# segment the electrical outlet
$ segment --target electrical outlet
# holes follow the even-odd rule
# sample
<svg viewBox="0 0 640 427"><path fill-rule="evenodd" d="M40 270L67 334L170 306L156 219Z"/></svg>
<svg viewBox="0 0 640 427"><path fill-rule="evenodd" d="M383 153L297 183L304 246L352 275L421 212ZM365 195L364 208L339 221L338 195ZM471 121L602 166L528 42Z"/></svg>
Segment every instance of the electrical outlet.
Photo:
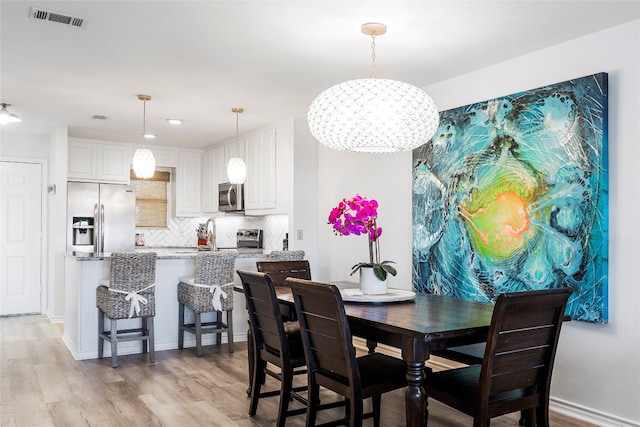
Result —
<svg viewBox="0 0 640 427"><path fill-rule="evenodd" d="M298 229L297 232L297 240L303 240L303 231L302 229Z"/></svg>

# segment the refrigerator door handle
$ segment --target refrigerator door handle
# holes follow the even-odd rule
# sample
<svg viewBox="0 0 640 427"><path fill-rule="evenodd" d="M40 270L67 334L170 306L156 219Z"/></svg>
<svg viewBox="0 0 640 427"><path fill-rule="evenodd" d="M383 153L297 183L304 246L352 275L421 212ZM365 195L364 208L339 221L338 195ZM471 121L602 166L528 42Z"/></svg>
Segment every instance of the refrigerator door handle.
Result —
<svg viewBox="0 0 640 427"><path fill-rule="evenodd" d="M93 248L95 253L99 252L100 244L100 237L99 233L100 231L98 226L99 224L100 216L99 218L98 208L98 204L95 204L94 207L94 239L93 237L94 248Z"/></svg>
<svg viewBox="0 0 640 427"><path fill-rule="evenodd" d="M102 253L104 252L104 222L105 224L104 217L104 206L102 203L100 206L100 232L99 230L100 236L100 245L99 252Z"/></svg>

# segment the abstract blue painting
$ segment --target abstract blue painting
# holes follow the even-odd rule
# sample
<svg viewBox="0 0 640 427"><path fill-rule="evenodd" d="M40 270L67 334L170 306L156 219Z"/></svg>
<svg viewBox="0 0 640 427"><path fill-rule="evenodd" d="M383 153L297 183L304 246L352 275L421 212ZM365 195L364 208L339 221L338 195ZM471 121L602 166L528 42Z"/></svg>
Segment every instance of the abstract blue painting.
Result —
<svg viewBox="0 0 640 427"><path fill-rule="evenodd" d="M493 303L500 293L567 286L574 289L566 311L572 319L606 324L608 317L608 163L607 148L608 74L600 73L441 112L439 128L429 142L413 151L413 290Z"/></svg>

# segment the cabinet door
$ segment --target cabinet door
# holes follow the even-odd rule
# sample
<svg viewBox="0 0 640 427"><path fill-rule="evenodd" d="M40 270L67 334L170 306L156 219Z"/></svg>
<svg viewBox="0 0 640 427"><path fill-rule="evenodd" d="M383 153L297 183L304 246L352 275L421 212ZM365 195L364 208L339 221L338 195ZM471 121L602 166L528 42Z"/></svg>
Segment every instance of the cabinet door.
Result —
<svg viewBox="0 0 640 427"><path fill-rule="evenodd" d="M270 130L245 138L245 145L246 155L245 160L247 164L247 177L245 187L245 210L274 209L276 205L276 139L275 128Z"/></svg>
<svg viewBox="0 0 640 427"><path fill-rule="evenodd" d="M131 159L128 158L128 151L127 146L106 144L96 144L96 162L97 168L96 175L96 179L102 182L111 182L128 183L130 179L130 163Z"/></svg>
<svg viewBox="0 0 640 427"><path fill-rule="evenodd" d="M178 166L176 172L176 216L181 217L190 217L199 216L201 212L201 205L200 201L201 195L201 186L202 154L199 152L192 152L182 151L178 153Z"/></svg>
<svg viewBox="0 0 640 427"><path fill-rule="evenodd" d="M68 143L68 180L96 180L96 147L95 143L70 141Z"/></svg>
<svg viewBox="0 0 640 427"><path fill-rule="evenodd" d="M202 199L202 209L204 213L218 212L218 184L226 181L225 147L221 146L214 149L206 151L203 155L203 161L202 188L203 192Z"/></svg>

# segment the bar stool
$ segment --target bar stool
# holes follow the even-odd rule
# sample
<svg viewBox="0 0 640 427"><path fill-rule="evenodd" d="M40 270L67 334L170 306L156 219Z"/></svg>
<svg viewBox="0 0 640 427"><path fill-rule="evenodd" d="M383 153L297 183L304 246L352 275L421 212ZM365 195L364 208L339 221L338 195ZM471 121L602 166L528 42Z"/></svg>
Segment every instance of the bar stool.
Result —
<svg viewBox="0 0 640 427"><path fill-rule="evenodd" d="M199 358L202 354L202 334L216 333L216 343L221 344L221 333L226 332L230 354L234 351L232 310L233 306L233 277L236 254L232 252L223 251L219 252L199 252L196 256L194 275L179 277L177 296L179 304L178 349L184 349L184 331L195 334L196 342L196 353ZM202 322L201 314L210 312L216 312L216 321ZM185 324L185 306L194 313L194 323ZM222 321L222 312L226 312L226 323Z"/></svg>
<svg viewBox="0 0 640 427"><path fill-rule="evenodd" d="M299 260L303 260L305 256L305 250L293 250L291 251L271 251L269 257L269 261L284 261Z"/></svg>
<svg viewBox="0 0 640 427"><path fill-rule="evenodd" d="M150 364L155 362L154 327L155 305L155 285L156 253L115 252L111 256L110 272L109 279L102 280L96 290L96 305L98 309L98 358L103 358L104 341L111 342L111 353L112 367L117 368L117 346L120 341L142 340L142 352L146 354L148 346ZM141 318L142 324L140 328L118 330L117 321L121 319L128 319L134 317ZM110 319L110 330L105 330L105 317Z"/></svg>

